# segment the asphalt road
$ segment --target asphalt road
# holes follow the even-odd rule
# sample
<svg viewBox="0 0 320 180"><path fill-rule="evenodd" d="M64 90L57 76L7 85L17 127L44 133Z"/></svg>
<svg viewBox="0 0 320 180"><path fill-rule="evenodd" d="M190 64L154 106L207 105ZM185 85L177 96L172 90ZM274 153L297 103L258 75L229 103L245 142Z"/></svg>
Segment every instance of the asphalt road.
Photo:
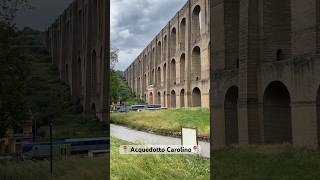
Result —
<svg viewBox="0 0 320 180"><path fill-rule="evenodd" d="M111 136L112 136L119 139L134 143L138 143L154 145L181 145L181 140L180 138L176 138L149 133L130 129L126 127L113 124L111 124L110 127L110 132ZM208 158L210 158L210 143L201 141L199 141L199 143L201 150L200 156Z"/></svg>

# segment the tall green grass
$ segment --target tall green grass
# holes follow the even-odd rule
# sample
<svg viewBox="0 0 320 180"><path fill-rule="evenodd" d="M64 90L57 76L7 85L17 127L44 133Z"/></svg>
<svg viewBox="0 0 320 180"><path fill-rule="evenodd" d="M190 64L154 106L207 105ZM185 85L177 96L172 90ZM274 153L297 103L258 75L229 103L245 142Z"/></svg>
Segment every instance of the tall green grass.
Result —
<svg viewBox="0 0 320 180"><path fill-rule="evenodd" d="M74 157L64 161L53 161L53 176L52 180L105 180L109 173L109 169L107 166L107 159L102 157L93 159L87 158ZM44 161L23 161L25 162L17 161L5 161L7 162L0 161L0 179L19 180L44 180L51 179L50 170L50 162L46 160Z"/></svg>
<svg viewBox="0 0 320 180"><path fill-rule="evenodd" d="M250 146L230 147L214 150L212 156L214 159L214 165L215 169L214 172L217 180L284 180L316 180L320 179L320 153L318 150L306 149L307 148L294 147L290 145L261 145L259 146Z"/></svg>
<svg viewBox="0 0 320 180"><path fill-rule="evenodd" d="M162 134L166 134L180 136L181 134L181 127L198 128L198 135L206 139L210 138L210 114L208 109L202 108L184 108L182 109L173 109L154 111L131 112L125 113L111 113L111 122L113 123L126 125L132 128L140 130L145 130L153 132Z"/></svg>
<svg viewBox="0 0 320 180"><path fill-rule="evenodd" d="M127 155L119 154L119 149L120 145L129 144L126 142L122 141L115 138L111 138L111 179L116 180L130 179L134 180L139 179L139 180L146 179L156 179L163 180L167 179L169 180L173 179L177 180L194 179L210 179L210 160L205 159L198 157L190 155Z"/></svg>

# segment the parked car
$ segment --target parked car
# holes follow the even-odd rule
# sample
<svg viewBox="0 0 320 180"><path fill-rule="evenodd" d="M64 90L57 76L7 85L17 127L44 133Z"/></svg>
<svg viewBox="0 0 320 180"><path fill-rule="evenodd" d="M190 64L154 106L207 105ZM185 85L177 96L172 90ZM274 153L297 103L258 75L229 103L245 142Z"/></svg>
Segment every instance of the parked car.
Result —
<svg viewBox="0 0 320 180"><path fill-rule="evenodd" d="M140 111L144 109L145 109L146 106L144 105L132 105L130 109L133 111Z"/></svg>
<svg viewBox="0 0 320 180"><path fill-rule="evenodd" d="M160 109L161 108L161 104L149 104L145 106L147 107L145 108L159 108Z"/></svg>

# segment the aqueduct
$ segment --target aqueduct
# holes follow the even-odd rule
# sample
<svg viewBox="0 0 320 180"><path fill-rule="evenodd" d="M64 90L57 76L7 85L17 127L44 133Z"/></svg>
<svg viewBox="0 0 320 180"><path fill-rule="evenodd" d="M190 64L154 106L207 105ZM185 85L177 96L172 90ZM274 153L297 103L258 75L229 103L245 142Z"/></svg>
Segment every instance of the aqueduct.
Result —
<svg viewBox="0 0 320 180"><path fill-rule="evenodd" d="M224 0L189 0L168 24L152 41L126 70L125 75L128 83L138 97L143 98L153 95L153 98L146 99L150 103L156 103L161 102L162 106L171 107L188 107L197 106L208 107L210 102L212 142L213 147L234 144L289 143L314 147L320 145L320 27L320 2L316 0Z"/></svg>
<svg viewBox="0 0 320 180"><path fill-rule="evenodd" d="M101 121L106 121L108 117L109 101L108 89L109 75L109 52L108 48L109 40L109 2L104 0L75 0L51 26L46 33L46 43L52 57L52 63L58 67L60 75L60 79L69 85L71 89L71 95L79 101L82 105L85 113L91 112L96 114Z"/></svg>
<svg viewBox="0 0 320 180"><path fill-rule="evenodd" d="M210 41L209 36L209 11L208 0L193 0L187 2L184 6L170 21L142 52L126 70L124 74L129 85L138 97L151 104L155 103L160 104L164 107L196 107L200 106L209 108L209 51L208 46Z"/></svg>
<svg viewBox="0 0 320 180"><path fill-rule="evenodd" d="M228 0L212 0L210 6L210 13L211 27L210 36L212 41L210 67L211 75L210 79L211 83L211 122L213 147L229 144L291 143L297 145L301 145L315 147L320 145L320 119L319 96L320 74L320 31L319 27L320 17L319 0L242 0L238 1Z"/></svg>

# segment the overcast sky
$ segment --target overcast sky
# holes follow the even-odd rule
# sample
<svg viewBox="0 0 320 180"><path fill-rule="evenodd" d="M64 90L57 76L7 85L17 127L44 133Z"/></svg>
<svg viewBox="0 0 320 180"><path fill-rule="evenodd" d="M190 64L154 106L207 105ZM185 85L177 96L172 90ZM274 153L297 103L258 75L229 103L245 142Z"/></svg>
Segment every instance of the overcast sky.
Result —
<svg viewBox="0 0 320 180"><path fill-rule="evenodd" d="M19 13L15 21L17 25L17 26L21 28L26 26L39 30L44 30L52 24L63 12L69 5L73 0L29 0L31 5L33 8L29 10L21 11Z"/></svg>
<svg viewBox="0 0 320 180"><path fill-rule="evenodd" d="M182 7L188 0L111 0L111 46L119 49L119 62L116 68L121 70L125 70L141 52L161 30L169 21Z"/></svg>
<svg viewBox="0 0 320 180"><path fill-rule="evenodd" d="M111 43L112 47L118 48L120 50L119 55L119 62L116 68L124 71L130 64L141 52L155 36L168 22L187 1L188 0L111 0ZM44 30L53 23L55 19L59 17L62 13L69 5L74 0L30 0L33 9L19 12L19 13L15 21L18 27L22 28L26 26L40 30Z"/></svg>

